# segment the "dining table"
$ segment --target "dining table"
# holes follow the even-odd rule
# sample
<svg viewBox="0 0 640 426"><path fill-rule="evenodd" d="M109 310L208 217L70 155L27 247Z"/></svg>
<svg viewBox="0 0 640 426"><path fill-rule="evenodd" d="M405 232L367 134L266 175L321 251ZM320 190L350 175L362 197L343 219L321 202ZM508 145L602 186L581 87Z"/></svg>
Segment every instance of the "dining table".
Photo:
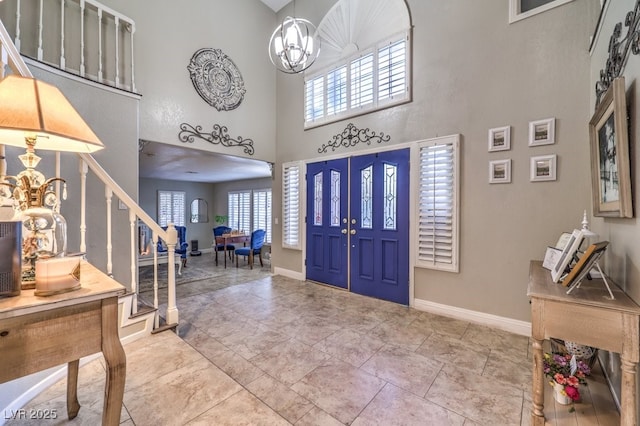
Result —
<svg viewBox="0 0 640 426"><path fill-rule="evenodd" d="M227 268L227 244L237 244L242 243L244 247L248 241L250 243L250 235L246 234L232 234L224 234L220 236L215 236L215 242L214 247L216 247L216 251L219 245L221 245L225 248L223 249L224 253L223 256L224 258L224 267ZM217 255L216 257L216 265L218 264Z"/></svg>

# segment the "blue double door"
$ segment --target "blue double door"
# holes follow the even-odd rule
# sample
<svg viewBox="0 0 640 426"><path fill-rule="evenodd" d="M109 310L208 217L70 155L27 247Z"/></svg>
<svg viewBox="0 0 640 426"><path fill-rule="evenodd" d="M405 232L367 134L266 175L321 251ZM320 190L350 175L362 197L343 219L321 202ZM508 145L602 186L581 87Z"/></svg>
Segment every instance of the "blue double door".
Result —
<svg viewBox="0 0 640 426"><path fill-rule="evenodd" d="M306 271L307 279L346 289L356 293L407 305L409 298L409 149L398 150L314 163L307 165L307 176Z"/></svg>

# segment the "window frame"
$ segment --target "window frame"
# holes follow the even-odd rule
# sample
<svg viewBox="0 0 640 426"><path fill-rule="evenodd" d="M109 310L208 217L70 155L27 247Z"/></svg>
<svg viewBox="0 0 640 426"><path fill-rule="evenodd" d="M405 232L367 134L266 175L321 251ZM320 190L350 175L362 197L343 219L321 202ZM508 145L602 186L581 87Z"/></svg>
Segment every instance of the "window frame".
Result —
<svg viewBox="0 0 640 426"><path fill-rule="evenodd" d="M186 226L186 191L158 190L157 191L156 203L157 221L161 227L166 227L170 222L175 226ZM169 218L165 218L161 208L162 194L168 194L171 198ZM182 209L181 216L182 222L179 221L175 221L174 204L174 196L178 196L182 198Z"/></svg>
<svg viewBox="0 0 640 426"><path fill-rule="evenodd" d="M459 252L460 246L459 241L460 199L460 139L458 134L421 141L417 143L417 149L418 163L416 169L416 181L418 194L416 200L416 222L415 267L458 273L459 271ZM452 149L452 167L453 181L452 185L454 194L449 198L452 205L451 222L452 233L451 240L451 262L438 262L435 257L431 260L421 259L420 254L420 248L424 241L420 228L420 224L422 219L421 184L422 178L425 171L421 159L421 150L425 147L437 146L438 145L451 145Z"/></svg>
<svg viewBox="0 0 640 426"><path fill-rule="evenodd" d="M282 240L281 247L289 249L302 250L302 236L303 230L301 226L302 202L302 198L303 192L300 186L304 184L303 173L304 166L302 162L289 162L282 165ZM288 181L287 177L289 173L295 173L297 176L297 190L294 197L287 188ZM288 236L293 233L297 236L295 240ZM293 214L291 208L294 204L296 207ZM293 228L295 232L291 231L287 232Z"/></svg>
<svg viewBox="0 0 640 426"><path fill-rule="evenodd" d="M232 219L235 215L231 213L232 203L231 197L236 195L241 196L245 196L248 204L248 212L246 212L248 219L248 224L247 229L241 228L245 233L252 233L257 227L254 219L256 214L255 197L256 193L268 192L270 195L268 196L271 209L268 215L269 219L267 224L264 230L266 231L265 240L265 244L271 244L272 240L273 220L273 192L271 188L255 188L257 189L239 190L228 191L227 196L227 204L228 226L234 229L236 229L232 223ZM243 227L247 222L243 220Z"/></svg>
<svg viewBox="0 0 640 426"><path fill-rule="evenodd" d="M410 30L405 30L383 39L364 49L360 50L355 54L335 62L314 73L305 74L303 94L303 113L305 130L350 118L366 114L412 101L412 72L411 49L412 39ZM403 40L405 44L405 89L401 95L391 96L380 101L378 96L380 88L379 73L379 54L380 50ZM355 107L352 106L352 82L351 69L352 63L371 54L373 58L373 101L364 105ZM332 72L346 66L347 76L347 85L346 89L347 101L347 110L328 115L328 83L327 76ZM322 78L322 114L318 116L315 110L308 114L308 99L309 84L315 83L320 78ZM317 102L317 93L313 91L313 101Z"/></svg>
<svg viewBox="0 0 640 426"><path fill-rule="evenodd" d="M552 9L574 1L575 0L552 0L545 4L527 11L525 12L521 12L521 8L522 0L509 0L509 23L511 24L547 11Z"/></svg>

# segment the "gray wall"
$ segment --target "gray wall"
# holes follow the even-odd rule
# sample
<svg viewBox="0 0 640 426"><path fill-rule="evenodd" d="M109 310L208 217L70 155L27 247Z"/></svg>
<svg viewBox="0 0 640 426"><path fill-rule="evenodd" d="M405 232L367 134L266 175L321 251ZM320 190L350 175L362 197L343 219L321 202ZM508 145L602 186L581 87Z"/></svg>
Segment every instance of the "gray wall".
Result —
<svg viewBox="0 0 640 426"><path fill-rule="evenodd" d="M199 249L210 249L213 241L212 234L212 229L215 225L213 189L214 185L210 183L184 182L179 181L141 178L139 181L139 204L153 219L157 221L157 190L184 191L186 196L186 206L185 217L187 229L187 241L190 245L192 240L198 240ZM207 201L208 205L208 214L209 222L203 223L191 223L189 219L190 205L192 201L197 198L201 198ZM188 249L191 250L191 244Z"/></svg>
<svg viewBox="0 0 640 426"><path fill-rule="evenodd" d="M606 240L610 242L605 253L604 269L636 302L640 304L640 245L638 241L640 234L640 224L637 218L639 213L638 202L640 195L640 180L637 169L640 159L640 154L637 149L640 138L640 110L636 104L640 98L640 91L637 80L640 75L640 56L630 55L624 73L627 95L626 99L629 118L629 136L634 218L629 219L592 217L592 230L599 235L599 240ZM589 115L595 112L595 85L599 78L600 70L604 68L608 55L608 47L613 28L619 22L623 22L622 37L627 31L624 22L626 14L634 9L635 0L610 0L602 20L602 27L593 49L590 70L590 84ZM620 358L617 354L601 353L600 354L605 370L615 385L618 397L620 389Z"/></svg>
<svg viewBox="0 0 640 426"><path fill-rule="evenodd" d="M554 244L561 233L580 226L583 212L590 207L588 142L589 64L588 43L598 16L598 0L576 1L513 24L508 25L508 1L498 0L477 2L454 0L444 2L408 0L413 23L413 103L305 131L302 127L303 76L277 75L277 156L275 189L281 188L281 163L296 160L323 159L316 150L352 122L358 127L391 135L391 145L456 133L462 134L461 169L460 274L415 269L415 298L524 321L530 321L530 310L526 293L530 259L542 259L546 246ZM558 154L558 178L556 182L529 183L529 160L532 155ZM556 117L556 145L531 148L527 146L528 122L550 117ZM302 252L281 248L281 226L274 226L272 254L274 266L301 272ZM488 128L512 125L512 150L499 153L487 153ZM296 14L318 23L335 2L331 0L301 0L296 2ZM512 158L512 184L488 185L488 162L504 158ZM280 190L274 192L274 218L282 218ZM370 147L340 150L346 156ZM292 11L290 6L279 13L280 19Z"/></svg>

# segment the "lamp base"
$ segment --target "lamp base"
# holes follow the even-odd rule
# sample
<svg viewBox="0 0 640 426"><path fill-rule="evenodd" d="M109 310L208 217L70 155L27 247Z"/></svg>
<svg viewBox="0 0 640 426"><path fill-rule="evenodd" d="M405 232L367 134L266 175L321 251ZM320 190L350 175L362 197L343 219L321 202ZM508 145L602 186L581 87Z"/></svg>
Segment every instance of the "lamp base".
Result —
<svg viewBox="0 0 640 426"><path fill-rule="evenodd" d="M51 296L53 295L65 293L77 290L81 288L81 284L78 282L79 283L75 283L72 287L53 289L38 289L37 286L33 294L36 296Z"/></svg>
<svg viewBox="0 0 640 426"><path fill-rule="evenodd" d="M81 256L73 256L68 257L41 259L36 262L35 296L49 296L76 290L81 287L80 278L80 266Z"/></svg>

